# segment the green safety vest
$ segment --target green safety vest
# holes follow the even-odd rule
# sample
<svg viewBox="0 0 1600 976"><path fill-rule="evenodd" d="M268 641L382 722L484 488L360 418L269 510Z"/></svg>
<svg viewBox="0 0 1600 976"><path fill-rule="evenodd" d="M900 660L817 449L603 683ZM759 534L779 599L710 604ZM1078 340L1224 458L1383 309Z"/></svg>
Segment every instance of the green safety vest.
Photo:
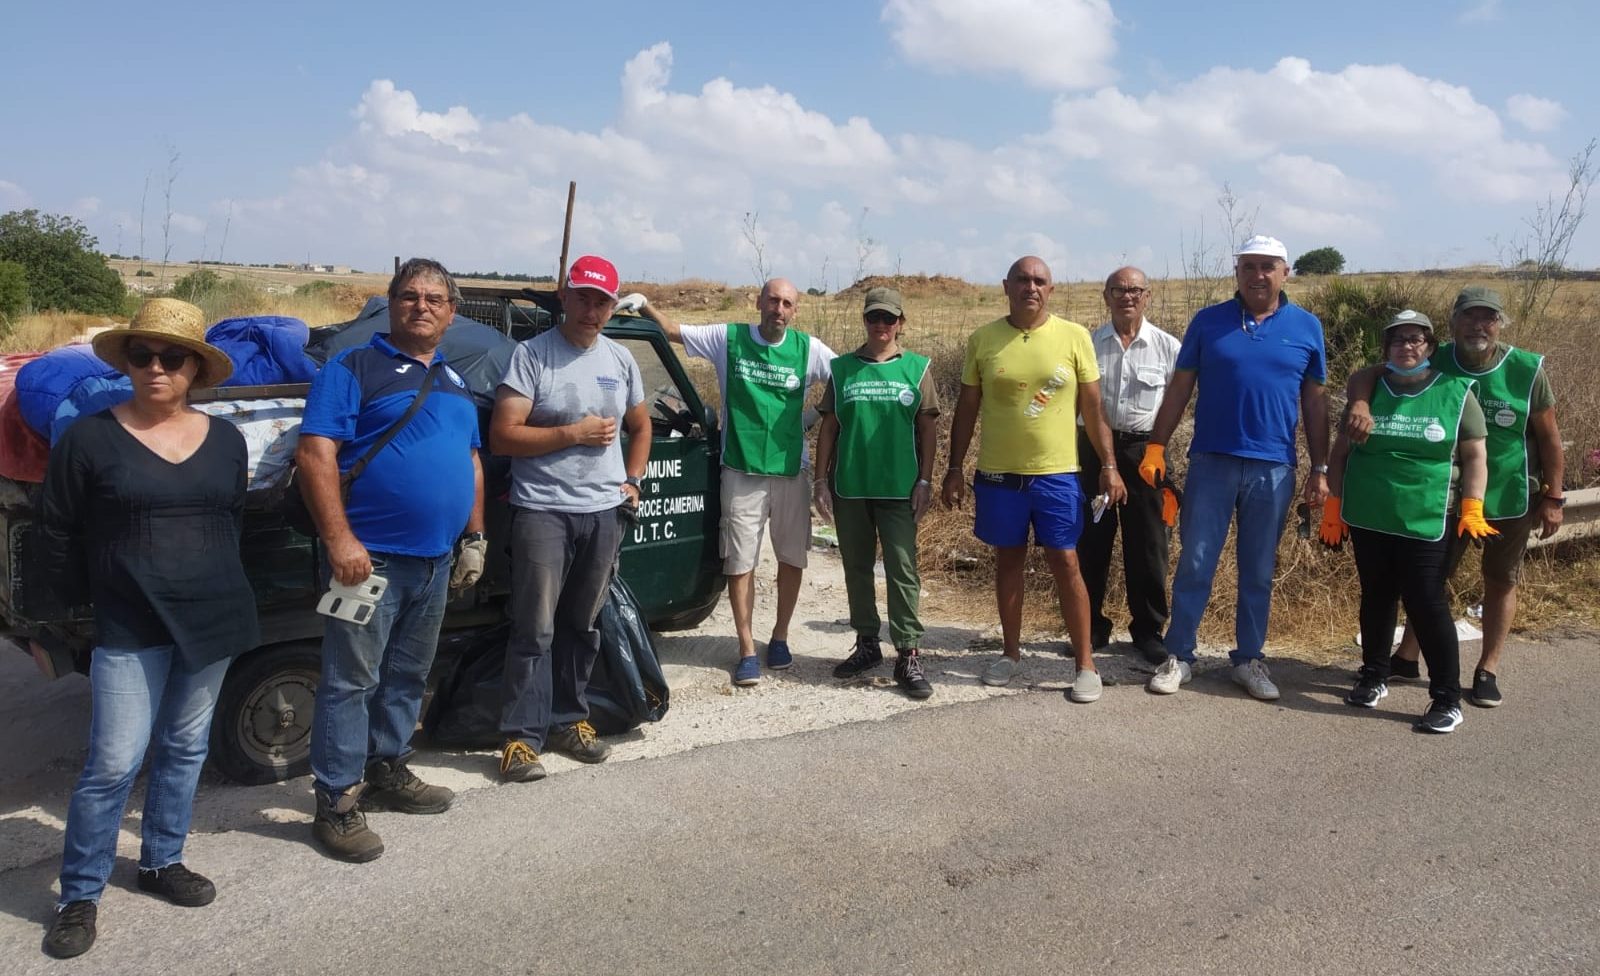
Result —
<svg viewBox="0 0 1600 976"><path fill-rule="evenodd" d="M1456 359L1454 342L1440 346L1434 358L1436 368L1449 375L1463 377L1472 382L1485 417L1487 432L1486 442L1488 477L1484 502L1485 517L1489 519L1518 518L1527 512L1531 493L1538 486L1530 485L1527 431L1532 390L1544 357L1511 346L1497 365L1482 373L1469 370Z"/></svg>
<svg viewBox="0 0 1600 976"><path fill-rule="evenodd" d="M1352 446L1346 464L1341 515L1350 526L1431 542L1444 538L1447 524L1452 468L1461 417L1472 383L1437 371L1429 383L1411 394L1395 394L1382 379L1374 390L1370 405L1374 427L1366 442Z"/></svg>
<svg viewBox="0 0 1600 976"><path fill-rule="evenodd" d="M802 418L809 361L810 335L791 329L786 331L783 341L771 347L753 340L749 324L728 324L725 402L727 422L724 438L723 465L754 475L793 477L800 472L804 443Z"/></svg>
<svg viewBox="0 0 1600 976"><path fill-rule="evenodd" d="M834 404L839 425L833 487L842 498L905 499L909 497L919 474L914 421L921 404L920 383L929 365L929 358L910 352L904 352L885 362L866 361L854 354L837 357L833 362Z"/></svg>

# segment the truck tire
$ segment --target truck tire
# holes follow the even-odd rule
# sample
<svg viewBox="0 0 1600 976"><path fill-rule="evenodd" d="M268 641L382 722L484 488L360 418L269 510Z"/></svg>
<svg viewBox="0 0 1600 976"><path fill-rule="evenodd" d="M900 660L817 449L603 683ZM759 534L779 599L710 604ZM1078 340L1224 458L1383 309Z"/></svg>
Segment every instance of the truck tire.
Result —
<svg viewBox="0 0 1600 976"><path fill-rule="evenodd" d="M210 760L228 778L249 786L288 780L310 772L310 747L316 688L321 675L319 642L295 642L256 649L237 659L228 670L220 692L211 730Z"/></svg>

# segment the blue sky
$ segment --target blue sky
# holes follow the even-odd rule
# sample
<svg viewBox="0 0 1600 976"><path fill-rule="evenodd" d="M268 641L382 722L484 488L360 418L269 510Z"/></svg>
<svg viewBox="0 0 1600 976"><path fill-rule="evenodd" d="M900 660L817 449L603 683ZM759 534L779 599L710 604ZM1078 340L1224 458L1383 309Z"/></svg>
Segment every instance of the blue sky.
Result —
<svg viewBox="0 0 1600 976"><path fill-rule="evenodd" d="M1333 244L1359 269L1426 268L1496 260L1540 201L1564 189L1567 160L1600 132L1599 7L1592 0L1189 4L1095 0L819 0L813 3L521 3L439 4L147 4L31 5L9 12L0 56L0 211L28 206L79 216L109 250L136 253L145 181L144 254L160 257L169 153L180 154L172 195L172 258L320 262L384 269L393 255L428 254L457 269L553 271L568 179L579 182L574 249L610 255L628 278L754 280L745 216L752 213L767 265L805 287L847 285L855 273L925 272L996 281L1017 254L1041 253L1063 278L1097 278L1125 260L1178 275L1200 229L1220 256L1218 193L1226 182L1258 230L1284 238L1292 253ZM1600 213L1592 214L1575 243L1570 264L1600 266Z"/></svg>

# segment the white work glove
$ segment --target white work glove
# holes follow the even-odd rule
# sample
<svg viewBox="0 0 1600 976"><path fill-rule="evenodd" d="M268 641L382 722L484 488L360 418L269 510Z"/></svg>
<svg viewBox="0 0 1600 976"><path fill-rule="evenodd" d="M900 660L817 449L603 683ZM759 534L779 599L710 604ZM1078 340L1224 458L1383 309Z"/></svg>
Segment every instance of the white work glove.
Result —
<svg viewBox="0 0 1600 976"><path fill-rule="evenodd" d="M649 300L641 293L634 292L622 297L618 302L613 313L619 315L626 314L637 315L639 311Z"/></svg>
<svg viewBox="0 0 1600 976"><path fill-rule="evenodd" d="M484 570L487 551L487 541L482 538L462 543L454 564L448 587L453 591L460 592L474 585L480 578Z"/></svg>

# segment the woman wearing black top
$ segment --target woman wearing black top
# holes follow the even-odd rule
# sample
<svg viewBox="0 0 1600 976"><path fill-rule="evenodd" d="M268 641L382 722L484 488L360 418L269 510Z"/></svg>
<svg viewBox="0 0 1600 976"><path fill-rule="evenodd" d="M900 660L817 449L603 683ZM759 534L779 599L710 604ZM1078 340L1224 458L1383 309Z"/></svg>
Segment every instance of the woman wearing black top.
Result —
<svg viewBox="0 0 1600 976"><path fill-rule="evenodd" d="M94 352L132 380L132 401L76 421L51 451L40 520L52 589L68 602L93 601L97 636L90 667L92 701L89 754L69 804L57 916L44 941L45 952L60 959L84 953L95 940L96 905L115 861L117 837L129 793L149 747L149 766L137 887L185 906L204 906L216 897L213 883L183 866L182 854L216 697L230 658L258 643L254 599L239 559L239 530L248 470L246 446L236 427L189 407L188 390L219 384L233 371L227 355L205 342L204 314L192 304L156 298L144 304L126 329L112 329L94 338Z"/></svg>

